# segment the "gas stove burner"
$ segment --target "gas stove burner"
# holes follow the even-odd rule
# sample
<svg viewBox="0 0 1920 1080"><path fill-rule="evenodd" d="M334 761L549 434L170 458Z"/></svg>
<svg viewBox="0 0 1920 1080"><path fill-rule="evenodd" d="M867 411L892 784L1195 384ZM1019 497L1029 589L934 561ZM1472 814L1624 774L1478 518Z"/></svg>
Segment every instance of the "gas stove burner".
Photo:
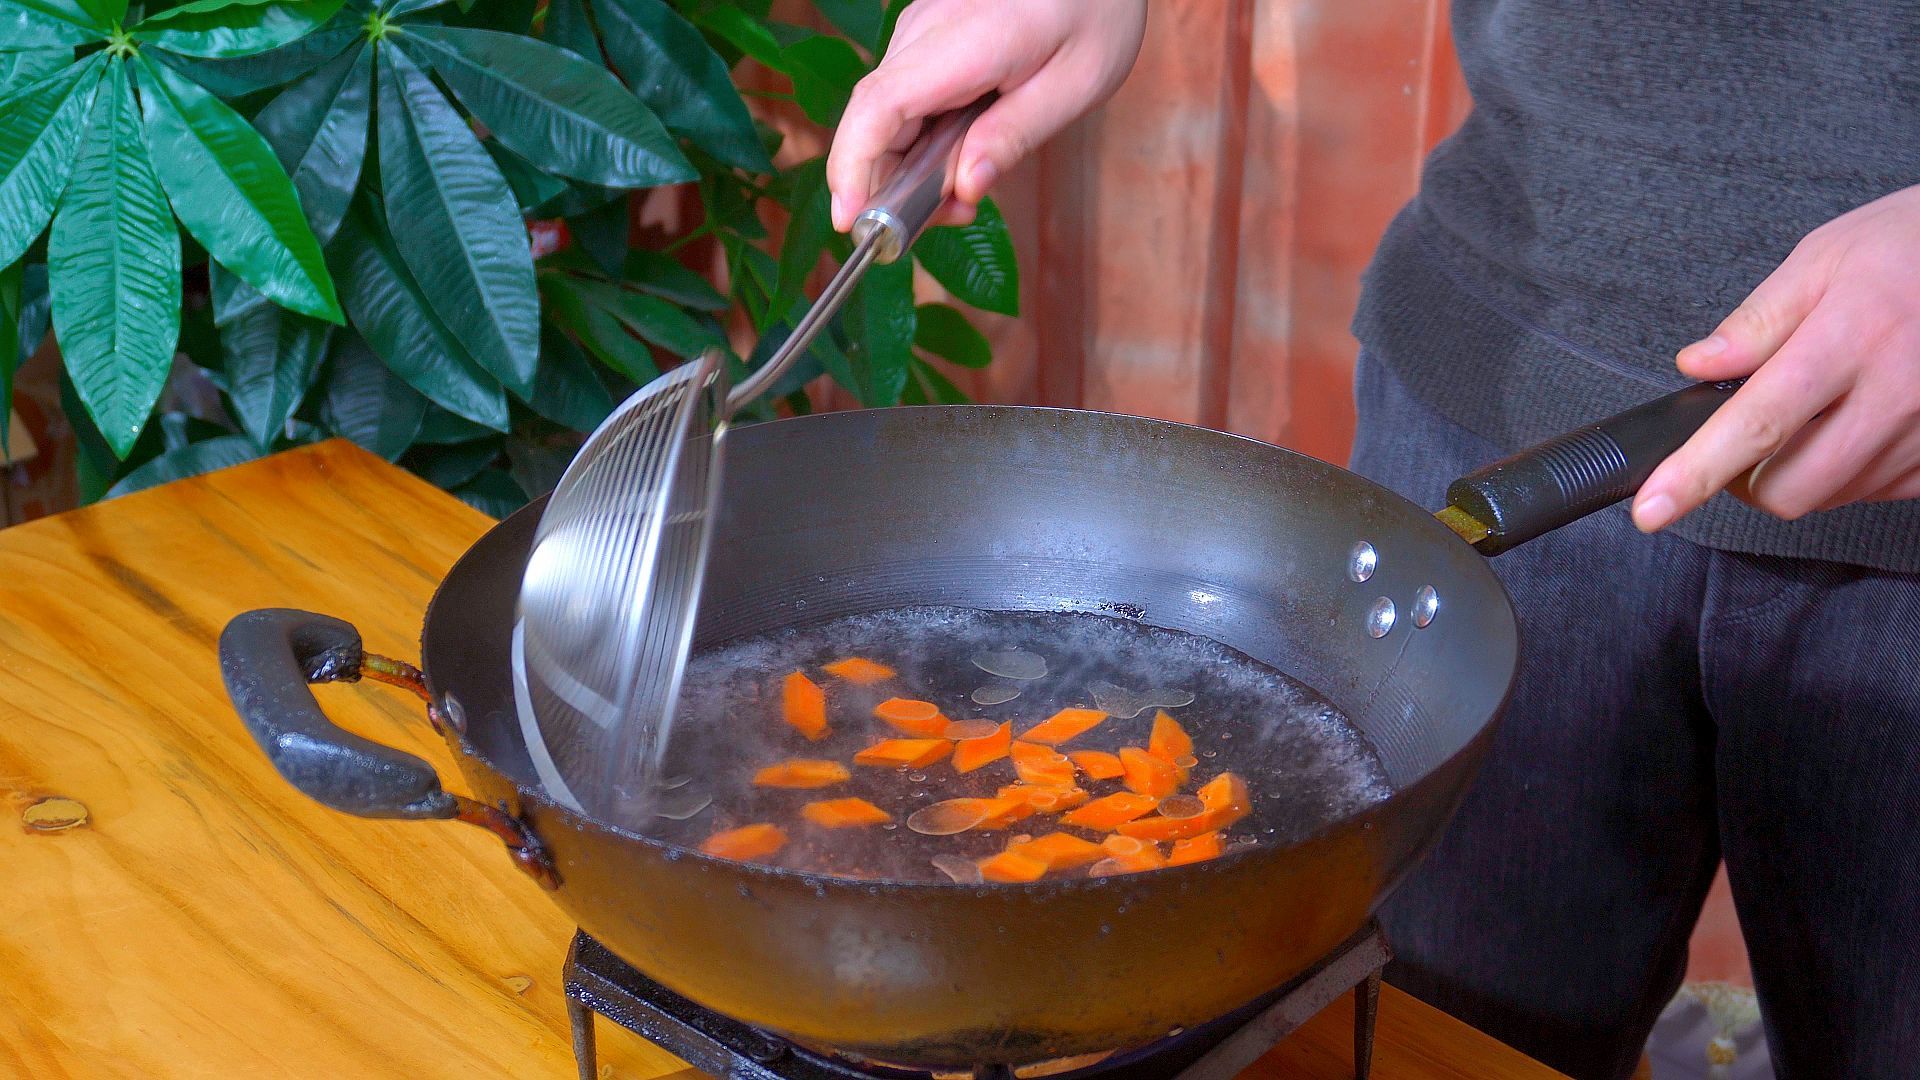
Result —
<svg viewBox="0 0 1920 1080"><path fill-rule="evenodd" d="M731 1080L949 1080L967 1073L932 1073L859 1062L807 1048L702 1007L662 987L620 959L582 930L574 937L563 972L580 1080L598 1080L594 1022L596 1013L667 1050L706 1073ZM1140 1048L1015 1068L994 1064L975 1066L970 1075L978 1080L1230 1080L1347 990L1355 993L1355 1079L1368 1079L1382 968L1391 954L1378 924L1370 924L1315 968L1291 983L1223 1017Z"/></svg>

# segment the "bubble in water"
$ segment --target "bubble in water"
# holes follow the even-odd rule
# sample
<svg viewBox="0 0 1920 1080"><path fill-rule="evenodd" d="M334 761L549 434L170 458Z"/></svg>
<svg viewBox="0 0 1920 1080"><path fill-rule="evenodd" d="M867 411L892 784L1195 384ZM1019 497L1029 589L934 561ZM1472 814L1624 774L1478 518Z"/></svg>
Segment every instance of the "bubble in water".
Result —
<svg viewBox="0 0 1920 1080"><path fill-rule="evenodd" d="M1048 665L1044 657L1017 648L978 652L972 658L972 663L983 671L1004 678L1026 681L1039 679L1047 675Z"/></svg>
<svg viewBox="0 0 1920 1080"><path fill-rule="evenodd" d="M970 696L973 701L982 705L996 705L1010 701L1020 696L1022 688L1011 684L1002 683L1000 684L987 684L974 689Z"/></svg>
<svg viewBox="0 0 1920 1080"><path fill-rule="evenodd" d="M1196 699L1192 691L1163 688L1153 688L1141 691L1133 691L1105 681L1095 681L1088 686L1096 707L1117 719L1131 719L1152 708L1179 708L1190 704Z"/></svg>
<svg viewBox="0 0 1920 1080"><path fill-rule="evenodd" d="M998 724L988 720L973 719L952 722L946 730L943 737L954 739L980 738L994 734L998 729Z"/></svg>
<svg viewBox="0 0 1920 1080"><path fill-rule="evenodd" d="M1200 756L1207 759L1211 759L1217 757L1217 752L1210 749L1202 752Z"/></svg>
<svg viewBox="0 0 1920 1080"><path fill-rule="evenodd" d="M1193 755L1183 755L1175 759L1174 763L1177 767L1185 769L1191 769L1198 765L1198 759Z"/></svg>
<svg viewBox="0 0 1920 1080"><path fill-rule="evenodd" d="M1088 869L1088 877L1097 878L1122 874L1128 872L1124 863L1111 858L1104 858L1090 865Z"/></svg>
<svg viewBox="0 0 1920 1080"><path fill-rule="evenodd" d="M890 821L882 824L881 828L885 831L895 831L898 827L898 823Z"/></svg>
<svg viewBox="0 0 1920 1080"><path fill-rule="evenodd" d="M926 774L917 772L907 774L907 778L910 782L917 783L922 783L927 779Z"/></svg>
<svg viewBox="0 0 1920 1080"><path fill-rule="evenodd" d="M660 792L654 807L654 813L660 817L677 821L690 819L709 807L713 800L711 791L682 787Z"/></svg>
<svg viewBox="0 0 1920 1080"><path fill-rule="evenodd" d="M991 812L989 800L971 798L947 800L921 808L907 818L907 827L915 833L933 836L953 835L972 829L985 821Z"/></svg>
<svg viewBox="0 0 1920 1080"><path fill-rule="evenodd" d="M942 854L934 856L930 859L931 864L955 883L966 884L978 884L984 881L978 866L972 861L958 855Z"/></svg>
<svg viewBox="0 0 1920 1080"><path fill-rule="evenodd" d="M1195 817L1205 812L1206 806L1197 796L1184 794L1175 794L1162 799L1157 808L1160 815L1167 818L1182 819Z"/></svg>

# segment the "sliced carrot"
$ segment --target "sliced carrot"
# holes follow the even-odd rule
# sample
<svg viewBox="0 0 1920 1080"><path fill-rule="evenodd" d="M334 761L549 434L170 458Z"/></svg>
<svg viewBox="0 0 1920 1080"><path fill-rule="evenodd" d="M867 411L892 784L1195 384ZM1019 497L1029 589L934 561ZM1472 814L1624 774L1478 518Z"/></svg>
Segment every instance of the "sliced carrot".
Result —
<svg viewBox="0 0 1920 1080"><path fill-rule="evenodd" d="M980 861L978 865L984 880L998 882L1029 882L1037 880L1048 871L1048 863L1017 851L1004 851Z"/></svg>
<svg viewBox="0 0 1920 1080"><path fill-rule="evenodd" d="M894 668L866 658L853 656L824 665L823 670L845 681L860 685L870 685L893 677L897 674Z"/></svg>
<svg viewBox="0 0 1920 1080"><path fill-rule="evenodd" d="M1180 759L1193 756L1194 750L1193 740L1172 716L1163 709L1156 712L1148 744L1148 752L1171 764L1178 764Z"/></svg>
<svg viewBox="0 0 1920 1080"><path fill-rule="evenodd" d="M1196 793L1208 810L1201 817L1209 822L1209 829L1224 829L1246 817L1251 811L1251 799L1245 783L1233 773L1227 772L1219 775L1198 789Z"/></svg>
<svg viewBox="0 0 1920 1080"><path fill-rule="evenodd" d="M1167 865L1167 861L1160 853L1157 846L1150 845L1140 851L1125 855L1109 855L1089 867L1089 876L1108 876L1133 873L1162 868Z"/></svg>
<svg viewBox="0 0 1920 1080"><path fill-rule="evenodd" d="M1206 832L1194 837L1177 840L1173 843L1170 856L1167 861L1169 866L1175 866L1204 861L1218 857L1223 851L1223 846L1219 832Z"/></svg>
<svg viewBox="0 0 1920 1080"><path fill-rule="evenodd" d="M1020 736L1025 741L1053 746L1062 744L1085 733L1102 722L1108 715L1100 710L1080 708L1063 708L1049 718Z"/></svg>
<svg viewBox="0 0 1920 1080"><path fill-rule="evenodd" d="M852 797L811 802L802 807L802 816L808 821L829 829L877 825L892 820L889 813L862 798Z"/></svg>
<svg viewBox="0 0 1920 1080"><path fill-rule="evenodd" d="M1072 763L1063 755L1047 747L1022 741L1012 741L1010 753L1019 777L1026 783L1066 787L1074 785L1074 769Z"/></svg>
<svg viewBox="0 0 1920 1080"><path fill-rule="evenodd" d="M1122 765L1125 785L1132 791L1158 799L1174 794L1182 784L1184 771L1171 763L1140 748L1126 747L1118 751Z"/></svg>
<svg viewBox="0 0 1920 1080"><path fill-rule="evenodd" d="M1064 824L1100 831L1113 831L1119 826L1149 812L1157 803L1157 799L1130 792L1119 792L1092 801L1060 818Z"/></svg>
<svg viewBox="0 0 1920 1080"><path fill-rule="evenodd" d="M818 759L790 759L764 767L756 772L753 782L757 786L781 788L808 789L824 787L843 782L850 778L850 771L838 761Z"/></svg>
<svg viewBox="0 0 1920 1080"><path fill-rule="evenodd" d="M704 853L718 857L742 861L765 857L779 851L787 842L787 833L776 824L756 823L712 834L700 846Z"/></svg>
<svg viewBox="0 0 1920 1080"><path fill-rule="evenodd" d="M1008 795L986 800L985 817L975 828L985 831L990 831L1005 828L1032 815L1037 811L1025 797L1018 795Z"/></svg>
<svg viewBox="0 0 1920 1080"><path fill-rule="evenodd" d="M883 740L856 753L853 759L855 764L879 767L910 768L923 767L939 761L950 754L954 744L948 740L933 738Z"/></svg>
<svg viewBox="0 0 1920 1080"><path fill-rule="evenodd" d="M1139 818L1119 825L1116 830L1124 835L1155 842L1184 839L1200 835L1216 828L1210 813L1187 818L1170 818L1159 815Z"/></svg>
<svg viewBox="0 0 1920 1080"><path fill-rule="evenodd" d="M992 734L975 738L962 739L956 743L953 758L953 766L957 772L965 773L973 771L1009 755L1011 743L1011 723L1001 723Z"/></svg>
<svg viewBox="0 0 1920 1080"><path fill-rule="evenodd" d="M1064 832L1054 832L1023 842L1009 844L1007 850L1044 862L1050 870L1066 869L1095 862L1106 856L1102 846Z"/></svg>
<svg viewBox="0 0 1920 1080"><path fill-rule="evenodd" d="M1090 780L1104 780L1120 778L1124 772L1119 756L1108 752L1087 750L1070 752L1066 755Z"/></svg>
<svg viewBox="0 0 1920 1080"><path fill-rule="evenodd" d="M1103 840L1101 846L1107 854L1117 857L1131 856L1146 851L1151 845L1146 841L1116 833L1107 835Z"/></svg>
<svg viewBox="0 0 1920 1080"><path fill-rule="evenodd" d="M824 690L800 671L796 670L785 677L783 685L783 714L785 721L811 741L818 741L829 735Z"/></svg>
<svg viewBox="0 0 1920 1080"><path fill-rule="evenodd" d="M997 792L1000 797L1018 796L1024 798L1037 811L1047 813L1060 813L1084 804L1092 797L1084 790L1077 787L1058 787L1050 785L1035 785L1022 782L1001 787Z"/></svg>
<svg viewBox="0 0 1920 1080"><path fill-rule="evenodd" d="M896 729L910 735L934 738L942 737L950 723L933 703L916 699L890 698L875 706L874 715Z"/></svg>

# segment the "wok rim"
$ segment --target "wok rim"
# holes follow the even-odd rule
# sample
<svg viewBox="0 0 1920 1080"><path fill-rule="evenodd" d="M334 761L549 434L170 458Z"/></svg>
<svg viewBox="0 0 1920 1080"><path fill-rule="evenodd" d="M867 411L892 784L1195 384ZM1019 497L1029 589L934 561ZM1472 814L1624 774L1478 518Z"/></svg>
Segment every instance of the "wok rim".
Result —
<svg viewBox="0 0 1920 1080"><path fill-rule="evenodd" d="M642 834L559 803L537 785L530 786L486 755L469 739L465 729L448 726L462 754L508 782L522 801L532 802L574 824L646 846L673 860L691 859L731 871L825 888L862 890L935 890L951 893L1004 895L1010 890L1034 894L1115 887L1148 874L1184 874L1193 878L1220 872L1263 853L1300 848L1321 841L1336 830L1395 803L1405 793L1424 784L1466 756L1478 753L1499 727L1512 695L1519 669L1519 623L1510 594L1484 558L1480 561L1515 629L1514 663L1506 675L1497 704L1473 735L1412 783L1395 789L1388 797L1331 820L1285 845L1248 844L1201 862L1104 877L1044 878L1029 882L964 883L952 881L846 877L721 858L690 847ZM752 424L753 430L775 425L843 422L835 418L871 413L915 413L954 409L1063 416L1112 418L1251 446L1261 453L1276 453L1332 469L1415 511L1435 535L1456 543L1466 543L1419 504L1343 466L1260 439L1188 423L1118 412L1031 405L972 404L899 406L815 413ZM436 706L444 698L426 661L426 643L436 607L451 580L482 545L521 516L542 514L548 497L544 494L500 520L469 545L437 583L423 615L421 633L422 670ZM1430 847L1444 830L1445 822L1424 843Z"/></svg>

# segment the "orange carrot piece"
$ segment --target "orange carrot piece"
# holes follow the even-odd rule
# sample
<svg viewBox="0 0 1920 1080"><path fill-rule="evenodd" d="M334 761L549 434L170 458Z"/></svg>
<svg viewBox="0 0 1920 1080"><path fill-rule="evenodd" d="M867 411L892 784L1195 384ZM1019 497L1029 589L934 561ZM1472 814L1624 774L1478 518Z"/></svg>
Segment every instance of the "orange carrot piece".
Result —
<svg viewBox="0 0 1920 1080"><path fill-rule="evenodd" d="M870 659L855 656L846 658L824 665L823 670L832 675L845 681L859 685L870 685L894 677L897 673L894 668Z"/></svg>
<svg viewBox="0 0 1920 1080"><path fill-rule="evenodd" d="M1209 829L1226 829L1251 813L1251 799L1245 783L1232 772L1219 774L1195 792L1208 809L1201 817L1209 821Z"/></svg>
<svg viewBox="0 0 1920 1080"><path fill-rule="evenodd" d="M1183 782L1183 771L1168 761L1136 747L1125 747L1118 752L1123 767L1124 783L1132 791L1158 799L1174 794Z"/></svg>
<svg viewBox="0 0 1920 1080"><path fill-rule="evenodd" d="M1156 712L1147 748L1149 753L1171 764L1177 764L1180 759L1193 756L1194 750L1193 740L1177 721L1163 709Z"/></svg>
<svg viewBox="0 0 1920 1080"><path fill-rule="evenodd" d="M1047 873L1048 867L1046 862L1017 851L1005 851L978 862L982 877L985 881L1012 883L1036 881Z"/></svg>
<svg viewBox="0 0 1920 1080"><path fill-rule="evenodd" d="M1084 804L1092 797L1084 790L1077 787L1058 787L1050 785L1035 785L1022 782L1001 787L997 794L1001 797L1017 796L1025 799L1036 811L1048 813L1060 813Z"/></svg>
<svg viewBox="0 0 1920 1080"><path fill-rule="evenodd" d="M787 833L778 826L766 823L755 823L713 834L702 843L700 850L707 854L722 858L744 861L765 857L779 851L787 842Z"/></svg>
<svg viewBox="0 0 1920 1080"><path fill-rule="evenodd" d="M1018 795L1005 795L986 801L986 816L975 828L984 831L991 831L1005 828L1034 814L1036 809L1025 797Z"/></svg>
<svg viewBox="0 0 1920 1080"><path fill-rule="evenodd" d="M1106 856L1101 846L1064 832L1054 832L1023 842L1009 844L1007 850L1044 862L1050 870L1067 869L1092 863Z"/></svg>
<svg viewBox="0 0 1920 1080"><path fill-rule="evenodd" d="M1092 801L1060 818L1064 824L1100 831L1113 831L1119 826L1149 812L1157 803L1157 799L1130 792L1119 792Z"/></svg>
<svg viewBox="0 0 1920 1080"><path fill-rule="evenodd" d="M1114 833L1103 838L1101 846L1107 854L1116 857L1124 857L1136 855L1149 849L1152 845L1141 839Z"/></svg>
<svg viewBox="0 0 1920 1080"><path fill-rule="evenodd" d="M1124 772L1119 756L1108 752L1087 750L1070 752L1066 755L1090 780L1104 780L1120 778Z"/></svg>
<svg viewBox="0 0 1920 1080"><path fill-rule="evenodd" d="M1057 746L1083 734L1099 724L1106 718L1107 714L1099 710L1080 708L1064 708L1020 736L1025 741L1053 746Z"/></svg>
<svg viewBox="0 0 1920 1080"><path fill-rule="evenodd" d="M819 788L847 781L850 777L849 769L837 761L818 759L801 759L795 758L769 765L757 771L753 781L756 786L780 788L805 789Z"/></svg>
<svg viewBox="0 0 1920 1080"><path fill-rule="evenodd" d="M850 797L838 799L810 802L803 806L801 812L803 817L810 822L831 829L877 825L892 821L890 813L861 798Z"/></svg>
<svg viewBox="0 0 1920 1080"><path fill-rule="evenodd" d="M1009 755L1011 743L1011 722L1001 724L992 734L975 738L963 739L956 743L953 758L953 766L957 772L964 773L973 771Z"/></svg>
<svg viewBox="0 0 1920 1080"><path fill-rule="evenodd" d="M953 743L947 740L934 738L917 739L887 739L874 744L856 753L853 759L855 764L879 767L910 768L923 767L942 760L952 751Z"/></svg>
<svg viewBox="0 0 1920 1080"><path fill-rule="evenodd" d="M1216 831L1203 833L1193 837L1174 841L1167 863L1170 867L1205 861L1218 857L1224 850L1220 834Z"/></svg>
<svg viewBox="0 0 1920 1080"><path fill-rule="evenodd" d="M1134 873L1161 868L1167 865L1166 859L1161 855L1157 846L1150 845L1140 851L1126 855L1109 855L1089 868L1089 873L1099 876Z"/></svg>
<svg viewBox="0 0 1920 1080"><path fill-rule="evenodd" d="M950 723L933 703L915 699L889 698L875 706L874 715L896 729L910 735L929 738L941 737Z"/></svg>
<svg viewBox="0 0 1920 1080"><path fill-rule="evenodd" d="M1140 818L1123 823L1115 830L1125 835L1156 842L1191 838L1213 830L1217 827L1210 812L1187 818L1169 818L1159 815Z"/></svg>
<svg viewBox="0 0 1920 1080"><path fill-rule="evenodd" d="M1058 786L1074 786L1074 769L1072 763L1063 755L1047 747L1018 740L1011 742L1010 753L1020 779L1031 784Z"/></svg>
<svg viewBox="0 0 1920 1080"><path fill-rule="evenodd" d="M796 670L786 676L783 685L783 714L785 721L811 741L818 741L829 735L824 690L800 671Z"/></svg>

